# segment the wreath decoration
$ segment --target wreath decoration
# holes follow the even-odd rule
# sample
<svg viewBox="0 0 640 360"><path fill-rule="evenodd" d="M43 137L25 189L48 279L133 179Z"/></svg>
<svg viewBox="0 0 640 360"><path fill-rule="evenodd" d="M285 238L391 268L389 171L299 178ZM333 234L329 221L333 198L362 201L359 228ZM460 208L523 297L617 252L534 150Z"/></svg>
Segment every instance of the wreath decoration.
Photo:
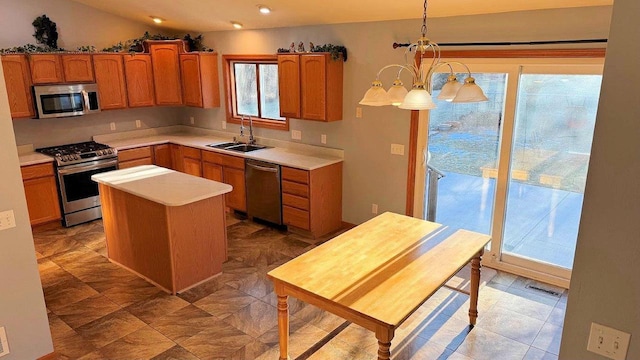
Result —
<svg viewBox="0 0 640 360"><path fill-rule="evenodd" d="M45 14L35 19L32 24L35 28L35 32L33 35L36 39L39 44L44 44L48 46L53 49L57 49L57 45L58 35L56 23L50 20Z"/></svg>

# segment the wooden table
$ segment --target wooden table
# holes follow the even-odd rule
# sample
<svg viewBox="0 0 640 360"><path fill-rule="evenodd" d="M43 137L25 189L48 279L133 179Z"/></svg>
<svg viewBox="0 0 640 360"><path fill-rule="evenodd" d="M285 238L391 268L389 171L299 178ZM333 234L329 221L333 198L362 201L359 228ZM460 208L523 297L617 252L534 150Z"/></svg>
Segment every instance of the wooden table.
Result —
<svg viewBox="0 0 640 360"><path fill-rule="evenodd" d="M278 300L278 313L280 360L288 360L289 319L287 298L292 296L342 317L374 332L379 344L378 359L391 359L390 345L396 329L420 306L463 267L470 262L472 266L469 316L471 325L475 325L480 274L480 262L484 247L490 240L489 236L464 230L454 230L436 223L387 212L372 219L271 271L267 275L273 280Z"/></svg>

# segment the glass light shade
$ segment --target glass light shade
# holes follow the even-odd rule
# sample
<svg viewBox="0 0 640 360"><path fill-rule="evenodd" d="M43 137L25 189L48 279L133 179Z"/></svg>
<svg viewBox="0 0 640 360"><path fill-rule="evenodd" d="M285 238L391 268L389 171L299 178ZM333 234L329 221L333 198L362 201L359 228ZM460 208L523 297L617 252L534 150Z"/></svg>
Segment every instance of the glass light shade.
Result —
<svg viewBox="0 0 640 360"><path fill-rule="evenodd" d="M448 78L447 82L442 88L437 98L438 100L452 101L456 96L458 92L463 85L463 84L458 81L455 75L451 74Z"/></svg>
<svg viewBox="0 0 640 360"><path fill-rule="evenodd" d="M488 101L488 99L485 95L480 87L475 83L475 79L473 77L469 77L465 80L465 84L461 87L456 96L452 101L456 103L479 102Z"/></svg>
<svg viewBox="0 0 640 360"><path fill-rule="evenodd" d="M363 98L359 103L360 105L377 106L382 106L391 105L391 102L387 93L382 86L381 82L375 79L372 83L372 87L368 89Z"/></svg>
<svg viewBox="0 0 640 360"><path fill-rule="evenodd" d="M436 106L432 99L432 98L428 91L422 86L416 86L414 85L413 89L407 94L402 103L398 107L402 109L415 110L427 110L431 109L436 108Z"/></svg>
<svg viewBox="0 0 640 360"><path fill-rule="evenodd" d="M403 85L400 79L396 79L391 88L387 92L389 98L392 106L399 106L404 100L404 99L408 93L407 89Z"/></svg>

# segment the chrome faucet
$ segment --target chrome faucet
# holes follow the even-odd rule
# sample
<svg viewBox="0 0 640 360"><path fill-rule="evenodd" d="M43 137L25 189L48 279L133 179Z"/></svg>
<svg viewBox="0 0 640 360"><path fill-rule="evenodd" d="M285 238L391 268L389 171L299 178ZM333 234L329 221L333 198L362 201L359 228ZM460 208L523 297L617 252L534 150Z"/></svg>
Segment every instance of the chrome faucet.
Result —
<svg viewBox="0 0 640 360"><path fill-rule="evenodd" d="M241 142L244 136L244 115L241 115L240 130L240 139L239 139Z"/></svg>
<svg viewBox="0 0 640 360"><path fill-rule="evenodd" d="M249 125L250 127L249 132L250 130L249 140L248 144L252 145L256 142L254 137L253 134L252 118L250 114L249 117Z"/></svg>

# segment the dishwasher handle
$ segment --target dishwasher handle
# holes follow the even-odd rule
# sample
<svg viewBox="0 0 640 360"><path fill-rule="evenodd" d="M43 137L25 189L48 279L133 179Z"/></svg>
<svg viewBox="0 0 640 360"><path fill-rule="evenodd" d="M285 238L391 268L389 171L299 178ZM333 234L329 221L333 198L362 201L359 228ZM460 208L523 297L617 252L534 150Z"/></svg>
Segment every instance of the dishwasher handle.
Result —
<svg viewBox="0 0 640 360"><path fill-rule="evenodd" d="M267 167L261 166L251 163L247 163L247 166L254 168L254 169L267 172L278 173L278 168L276 167Z"/></svg>

